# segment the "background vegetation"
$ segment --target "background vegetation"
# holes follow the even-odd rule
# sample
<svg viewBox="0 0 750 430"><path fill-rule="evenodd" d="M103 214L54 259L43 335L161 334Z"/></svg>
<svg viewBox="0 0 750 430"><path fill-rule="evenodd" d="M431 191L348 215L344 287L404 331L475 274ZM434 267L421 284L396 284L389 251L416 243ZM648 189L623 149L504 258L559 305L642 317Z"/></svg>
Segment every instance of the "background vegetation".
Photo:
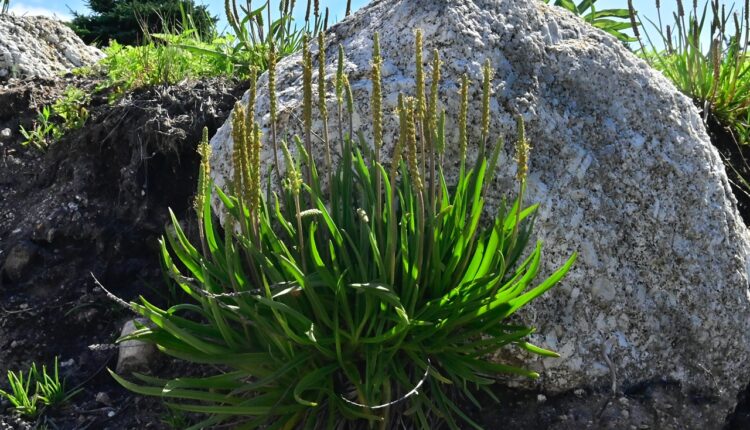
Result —
<svg viewBox="0 0 750 430"><path fill-rule="evenodd" d="M74 18L71 23L72 28L85 43L107 44L111 39L123 45L137 45L149 42L148 34L169 31L179 27L183 22L183 17L185 13L191 16L194 31L202 38L212 38L216 32L215 25L218 19L209 14L205 5L196 6L194 0L88 0L87 5L94 12L90 15L84 15L74 12Z"/></svg>

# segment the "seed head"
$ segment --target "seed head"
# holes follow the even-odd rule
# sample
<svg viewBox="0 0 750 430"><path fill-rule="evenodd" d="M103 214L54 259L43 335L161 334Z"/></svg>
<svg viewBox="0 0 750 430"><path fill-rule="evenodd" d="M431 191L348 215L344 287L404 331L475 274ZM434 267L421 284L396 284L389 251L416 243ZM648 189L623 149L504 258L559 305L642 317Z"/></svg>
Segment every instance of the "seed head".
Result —
<svg viewBox="0 0 750 430"><path fill-rule="evenodd" d="M430 100L428 111L429 127L432 133L435 133L437 129L437 114L438 94L438 90L440 78L440 69L441 63L438 50L434 48L433 52L432 71L432 76Z"/></svg>
<svg viewBox="0 0 750 430"><path fill-rule="evenodd" d="M437 139L436 141L437 145L436 150L438 154L442 155L445 150L445 128L446 110L442 108L441 114L437 123L437 131L436 129Z"/></svg>
<svg viewBox="0 0 750 430"><path fill-rule="evenodd" d="M289 150L285 141L282 141L282 150L284 155L286 167L286 177L283 182L283 186L289 190L295 195L299 195L303 181L302 176L296 162L293 158Z"/></svg>
<svg viewBox="0 0 750 430"><path fill-rule="evenodd" d="M422 29L417 29L416 32L415 52L416 70L416 110L415 112L418 118L423 118L426 110L425 101L425 85L423 65L423 57L422 53L423 41Z"/></svg>
<svg viewBox="0 0 750 430"><path fill-rule="evenodd" d="M244 174L247 170L245 153L246 131L245 110L241 102L236 102L232 116L232 127L233 149L232 153L233 163L233 186L234 192L237 198L242 199Z"/></svg>
<svg viewBox="0 0 750 430"><path fill-rule="evenodd" d="M517 157L517 179L522 182L526 179L528 171L528 158L531 147L526 139L524 121L522 116L518 115L516 119L518 134L516 147Z"/></svg>
<svg viewBox="0 0 750 430"><path fill-rule="evenodd" d="M228 23L234 28L238 27L237 26L237 23L235 18L235 14L232 13L232 9L230 6L230 0L225 0L224 4L225 8L225 11Z"/></svg>
<svg viewBox="0 0 750 430"><path fill-rule="evenodd" d="M272 38L270 38L268 67L269 99L270 107L271 123L275 124L276 120L277 108L276 83L276 58L275 45Z"/></svg>
<svg viewBox="0 0 750 430"><path fill-rule="evenodd" d="M344 75L343 79L346 95L347 111L350 116L354 114L354 108L353 95L351 86L348 79L348 75Z"/></svg>
<svg viewBox="0 0 750 430"><path fill-rule="evenodd" d="M336 80L336 94L337 100L340 105L343 104L344 80L344 48L340 43L338 46L338 58Z"/></svg>
<svg viewBox="0 0 750 430"><path fill-rule="evenodd" d="M326 64L325 47L325 33L321 30L318 34L318 60L319 64L318 71L318 92L319 99L318 101L320 114L324 122L327 117L326 94L326 85L325 68Z"/></svg>
<svg viewBox="0 0 750 430"><path fill-rule="evenodd" d="M376 31L374 35L374 41L372 65L372 83L373 87L371 104L372 108L374 142L376 154L376 162L379 156L379 151L382 145L383 134L382 127L382 97L381 74L381 62L379 40L379 35Z"/></svg>
<svg viewBox="0 0 750 430"><path fill-rule="evenodd" d="M309 46L309 38L306 33L303 37L303 114L305 131L307 135L311 131L312 123L312 58Z"/></svg>
<svg viewBox="0 0 750 430"><path fill-rule="evenodd" d="M255 118L255 109L257 94L257 69L253 67L250 70L248 96L248 103L246 112L246 122L245 129L249 139L252 137L250 134L254 128Z"/></svg>
<svg viewBox="0 0 750 430"><path fill-rule="evenodd" d="M211 146L209 145L208 128L204 126L202 133L202 137L197 149L197 151L201 158L197 191L194 202L194 208L199 220L203 220L203 208L205 204L205 197L210 186L210 168Z"/></svg>
<svg viewBox="0 0 750 430"><path fill-rule="evenodd" d="M468 99L469 80L466 73L462 77L462 84L460 93L461 103L460 101L459 124L459 142L460 160L465 160L466 156L466 150L468 141L467 130Z"/></svg>
<svg viewBox="0 0 750 430"><path fill-rule="evenodd" d="M633 6L632 0L628 0L628 6L629 16L631 24L634 34L636 38L640 38L639 30L638 25L636 18L636 12Z"/></svg>
<svg viewBox="0 0 750 430"><path fill-rule="evenodd" d="M399 137L394 147L392 155L391 166L391 178L395 178L397 174L402 158L402 153L407 137L407 114L403 94L399 94L398 99L399 130Z"/></svg>
<svg viewBox="0 0 750 430"><path fill-rule="evenodd" d="M483 69L483 88L482 131L482 135L485 140L489 137L489 125L490 103L490 86L492 78L492 70L490 60L486 59Z"/></svg>
<svg viewBox="0 0 750 430"><path fill-rule="evenodd" d="M417 122L416 109L416 102L414 98L410 98L404 102L406 106L405 112L406 128L407 160L413 187L417 191L423 191L423 185L419 169L419 163L417 159L416 120Z"/></svg>
<svg viewBox="0 0 750 430"><path fill-rule="evenodd" d="M250 206L251 212L257 211L261 206L261 177L260 154L262 148L261 133L259 125L256 122L253 132L253 139L250 148L250 188L248 191L248 195L250 199Z"/></svg>

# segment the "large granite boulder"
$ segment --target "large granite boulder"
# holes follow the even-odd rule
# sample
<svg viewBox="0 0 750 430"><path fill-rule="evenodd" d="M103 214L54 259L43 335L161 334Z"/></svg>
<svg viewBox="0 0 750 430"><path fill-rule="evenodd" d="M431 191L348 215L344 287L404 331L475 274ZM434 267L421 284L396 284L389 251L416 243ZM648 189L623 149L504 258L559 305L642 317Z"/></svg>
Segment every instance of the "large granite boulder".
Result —
<svg viewBox="0 0 750 430"><path fill-rule="evenodd" d="M62 22L41 16L17 16L10 14L0 14L0 79L6 79L10 77L31 77L54 78L60 73L75 68L93 64L104 56L100 49L84 44L71 29Z"/></svg>
<svg viewBox="0 0 750 430"><path fill-rule="evenodd" d="M491 102L493 139L503 135L507 143L495 182L495 197L514 188L513 140L516 133L514 115L523 114L532 146L528 200L541 203L536 229L537 238L544 241L544 272L558 268L573 251L580 251L579 260L564 282L521 312L521 318L538 327L537 343L562 353L562 359L522 358L542 374L535 388L552 393L584 387L610 387L614 381L617 390L656 380L677 382L685 393L698 393L712 401L697 425L719 426L750 379L750 298L748 291L750 236L739 216L720 157L711 144L697 110L665 78L645 64L614 39L563 10L531 0L382 0L374 2L329 30L327 50L327 79L333 80L337 44L342 43L347 53L347 69L357 102L354 124L368 136L370 69L373 33L380 32L384 60L383 77L385 100L385 156L391 152L397 131L397 118L393 113L398 92L414 94L414 28L423 29L426 53L438 47L443 60L441 102L448 112L448 131L455 132L459 101L457 94L461 74L468 73L474 83L471 97L475 101L469 113L475 143L479 135L481 63L488 57L496 71ZM300 133L302 82L299 55L283 60L278 67L280 114L278 128L286 135ZM228 121L212 139L214 180L222 187L231 176L231 125ZM267 131L269 118L266 75L260 78L257 114ZM266 144L263 159L272 163L270 144ZM329 112L333 112L335 98L331 92ZM336 131L335 117L329 126Z"/></svg>

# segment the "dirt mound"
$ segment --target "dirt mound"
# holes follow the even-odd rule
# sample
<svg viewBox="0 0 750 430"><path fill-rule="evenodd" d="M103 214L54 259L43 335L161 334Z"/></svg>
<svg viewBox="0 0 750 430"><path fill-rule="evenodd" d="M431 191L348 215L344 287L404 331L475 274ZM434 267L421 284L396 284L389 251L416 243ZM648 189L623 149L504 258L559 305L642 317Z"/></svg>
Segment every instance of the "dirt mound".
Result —
<svg viewBox="0 0 750 430"><path fill-rule="evenodd" d="M32 360L48 364L58 354L72 385L96 377L95 390L110 391L112 401L123 394L102 371L112 356L111 352L95 352L87 347L92 344L110 344L117 336L126 313L111 302L91 279L91 272L110 290L127 300L144 293L151 298L164 294L156 242L168 221L168 208L172 208L182 220L187 218L195 185L198 159L195 148L205 125L212 133L225 121L236 99L245 91L247 85L219 79L137 90L113 105L108 104L106 94L94 96L87 125L54 143L45 154L21 146L17 135L0 146L0 343L0 374L25 367ZM29 127L37 108L52 102L68 83L38 79L0 88L0 129L12 127L14 134L20 122ZM62 428L102 428L104 421L113 428L126 428L132 421L115 422L127 405L104 409L93 400L97 393L87 389L80 397L70 415L55 423ZM76 85L90 90L96 82L79 80ZM85 414L88 409L104 410Z"/></svg>

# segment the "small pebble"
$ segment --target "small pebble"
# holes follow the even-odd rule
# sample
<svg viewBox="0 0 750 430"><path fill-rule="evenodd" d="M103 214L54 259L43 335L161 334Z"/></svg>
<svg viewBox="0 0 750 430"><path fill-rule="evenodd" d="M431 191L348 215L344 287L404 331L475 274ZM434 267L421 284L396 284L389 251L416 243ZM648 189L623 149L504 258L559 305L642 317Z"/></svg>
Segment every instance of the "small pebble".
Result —
<svg viewBox="0 0 750 430"><path fill-rule="evenodd" d="M95 397L96 402L100 403L107 406L112 406L112 402L110 398L107 393L103 392L98 392Z"/></svg>
<svg viewBox="0 0 750 430"><path fill-rule="evenodd" d="M547 401L547 397L543 394L539 394L538 393L537 398L538 403L543 403Z"/></svg>

